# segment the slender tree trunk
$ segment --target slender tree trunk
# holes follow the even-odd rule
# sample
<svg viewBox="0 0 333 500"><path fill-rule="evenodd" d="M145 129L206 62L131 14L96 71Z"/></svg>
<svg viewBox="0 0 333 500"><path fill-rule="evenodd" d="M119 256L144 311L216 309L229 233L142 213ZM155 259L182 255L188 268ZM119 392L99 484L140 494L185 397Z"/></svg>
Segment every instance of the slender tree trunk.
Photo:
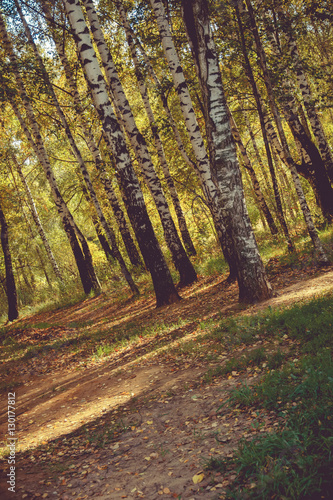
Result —
<svg viewBox="0 0 333 500"><path fill-rule="evenodd" d="M273 186L274 195L277 211L277 216L287 242L289 252L294 252L295 248L289 233L289 230L284 216L281 198L276 176L271 152L265 126L265 120L260 96L254 77L247 51L243 27L238 5L235 2L235 10L238 23L244 61L244 67L247 77L252 88L258 112L265 148L269 169Z"/></svg>
<svg viewBox="0 0 333 500"><path fill-rule="evenodd" d="M162 89L162 85L157 76L146 52L143 47L138 38L133 31L129 24L127 26L131 36L140 52L143 58L145 66L156 87L158 90L158 94L172 130L177 144L178 149L184 161L187 165L195 170L197 168L195 163L188 155L176 123L173 117L170 109L168 104L167 97L165 93Z"/></svg>
<svg viewBox="0 0 333 500"><path fill-rule="evenodd" d="M318 257L318 263L321 265L328 265L329 262L326 255L314 224L310 210L307 203L296 167L290 156L286 156L285 151L280 142L272 124L269 119L266 113L266 122L265 124L266 130L272 144L281 160L289 167L303 215L307 228L309 234L313 243L316 252Z"/></svg>
<svg viewBox="0 0 333 500"><path fill-rule="evenodd" d="M77 238L78 229L60 193L45 150L43 144L41 136L37 136L38 146L35 142L24 120L15 103L11 102L12 107L30 144L42 165L47 178L50 185L52 194L59 214L61 218L66 235L68 239L76 262L84 291L87 294L93 290L99 294L100 287L99 283L95 281L91 270L92 266L91 257L88 246L82 248L79 244L86 243L82 233L80 235L80 243Z"/></svg>
<svg viewBox="0 0 333 500"><path fill-rule="evenodd" d="M74 155L77 161L79 166L90 196L98 217L104 230L112 249L114 255L119 263L122 273L134 295L139 294L139 290L135 284L123 258L118 248L115 235L112 228L110 227L105 218L94 188L91 181L89 173L80 151L78 148L66 118L61 108L46 70L44 64L31 35L30 31L17 0L15 0L15 3L20 15L22 22L24 26L26 35L33 49L41 70L43 78L53 102L72 149Z"/></svg>
<svg viewBox="0 0 333 500"><path fill-rule="evenodd" d="M184 119L186 128L193 150L196 160L196 172L200 181L203 192L209 208L211 212L219 240L226 260L230 269L230 279L234 279L237 275L237 267L235 258L233 252L232 243L226 231L225 224L222 213L222 195L212 172L209 160L193 107L190 95L181 66L172 38L168 22L166 18L162 0L150 0L160 35L163 48L179 99L181 109Z"/></svg>
<svg viewBox="0 0 333 500"><path fill-rule="evenodd" d="M316 146L307 135L298 117L294 98L291 90L286 78L282 78L283 95L281 94L280 99L284 114L288 122L290 128L294 136L300 143L310 157L312 166L308 165L303 165L303 169L298 171L303 175L307 175L307 178L318 194L321 209L325 218L330 221L333 217L333 191L322 159ZM250 0L246 0L251 26L258 54L272 112L277 124L279 120L275 103L273 85L267 68L266 57L258 31L252 5ZM281 137L282 126L279 122L278 128Z"/></svg>
<svg viewBox="0 0 333 500"><path fill-rule="evenodd" d="M266 202L254 169L248 156L246 150L242 141L240 135L239 131L233 117L229 111L232 133L235 141L239 149L242 156L244 166L248 172L259 207L262 212L269 227L271 234L274 235L278 233L278 230Z"/></svg>
<svg viewBox="0 0 333 500"><path fill-rule="evenodd" d="M251 141L256 159L258 164L260 168L261 173L265 181L265 185L267 190L270 191L271 189L270 181L269 180L267 170L263 163L263 162L257 143L254 132L253 131L251 125L247 116L245 114L245 117L247 128L249 132Z"/></svg>
<svg viewBox="0 0 333 500"><path fill-rule="evenodd" d="M13 181L16 189L17 195L19 199L20 205L28 230L30 236L32 241L34 242L35 236L28 218L25 212L24 205L21 197L19 193L19 189L17 185L13 170L9 164ZM35 250L39 260L47 282L48 286L52 289L52 284L48 275L42 255L40 251L39 245L35 243ZM21 171L20 166L16 158L13 154L13 158L15 165L18 165ZM61 282L60 278L57 279ZM38 214L37 210L36 208L37 216ZM31 209L30 211L31 215L32 215ZM27 180L24 178L25 182Z"/></svg>
<svg viewBox="0 0 333 500"><path fill-rule="evenodd" d="M84 116L84 111L81 102L80 96L64 49L63 41L53 29L53 37L59 57L63 65L65 71L66 79L70 87L74 101L75 109L79 117L80 123L90 152L94 160L96 169L100 172L102 182L112 209L129 257L131 262L135 267L144 268L141 258L135 245L126 222L124 214L120 206L111 182L106 173L103 166L103 161L100 154L99 149ZM51 28L53 22L50 10L47 2L41 2L43 10Z"/></svg>
<svg viewBox="0 0 333 500"><path fill-rule="evenodd" d="M255 302L267 299L272 296L272 289L267 279L262 261L260 257L248 214L245 202L240 170L230 125L228 113L216 51L209 20L207 0L182 0L185 23L195 57L198 74L201 85L205 112L207 135L209 146L211 167L214 171L221 192L222 210L227 232L233 244L233 249L237 264L239 292L239 300L245 302Z"/></svg>
<svg viewBox="0 0 333 500"><path fill-rule="evenodd" d="M14 154L12 157L17 171L24 188L26 195L30 212L37 229L39 235L43 243L46 252L52 266L54 272L57 278L61 281L63 281L63 278L59 268L52 251L43 227L39 217L39 215L31 193L30 189L24 176L21 168Z"/></svg>
<svg viewBox="0 0 333 500"><path fill-rule="evenodd" d="M174 264L180 275L180 281L179 286L184 286L193 283L197 278L196 273L184 249L178 234L173 220L159 179L156 173L144 138L137 128L131 109L123 89L119 78L111 55L106 44L92 0L83 0L83 4L85 5L91 28L92 33L103 63L108 81L114 97L114 107L118 108L127 134L135 153L159 214L163 229L166 242L171 253Z"/></svg>
<svg viewBox="0 0 333 500"><path fill-rule="evenodd" d="M296 41L293 36L288 14L284 11L281 5L277 4L277 10L279 17L283 22L282 24L284 33L289 50L297 80L298 85L302 95L304 104L309 120L314 136L317 142L320 153L332 182L333 182L333 159L331 151L324 132L322 124L317 112L309 83L302 64Z"/></svg>
<svg viewBox="0 0 333 500"><path fill-rule="evenodd" d="M124 137L114 114L107 92L107 87L96 56L80 4L77 0L65 0L64 3L68 18L74 33L77 47L92 94L95 106L101 119L105 136L112 146L126 206L127 212L138 241L143 257L152 277L156 298L157 306L168 304L178 301L179 297L172 281L171 275L167 266L153 230L144 202L143 195L133 168Z"/></svg>
<svg viewBox="0 0 333 500"><path fill-rule="evenodd" d="M85 238L77 226L72 216L59 191L40 132L32 107L24 86L10 39L7 33L5 24L3 18L0 13L0 33L6 48L6 52L11 61L12 68L14 73L20 96L23 102L30 125L33 131L34 139L30 132L20 112L13 96L9 96L10 103L30 144L38 158L43 168L51 189L52 194L72 250L78 269L83 287L86 294L93 290L96 293L100 293L100 286L93 267L91 254Z"/></svg>
<svg viewBox="0 0 333 500"><path fill-rule="evenodd" d="M139 291L133 280L131 275L128 270L125 262L119 250L117 243L115 234L112 227L108 224L104 216L99 214L97 210L96 211L98 221L101 225L106 235L109 245L111 245L111 250L113 258L117 260L119 264L122 274L129 286L134 295L139 295ZM103 239L103 235L100 230L96 229L96 217L93 217L93 221L100 243ZM85 195L91 203L92 199L91 192L85 189Z"/></svg>
<svg viewBox="0 0 333 500"><path fill-rule="evenodd" d="M135 45L132 37L125 10L122 4L117 1L116 4L120 14L123 25L125 29L127 40L135 67L135 72L138 83L139 90L142 98L152 133L155 147L158 155L160 165L162 169L171 197L177 218L179 227L186 250L189 255L197 255L191 238L188 229L177 192L169 170L168 164L166 159L162 142L155 120L154 114L150 104L148 93L138 59Z"/></svg>
<svg viewBox="0 0 333 500"><path fill-rule="evenodd" d="M8 321L12 321L18 318L18 310L17 295L12 263L11 255L9 245L8 231L8 227L1 205L0 206L0 217L1 239L1 243L4 256L5 267L6 275L6 291L8 303Z"/></svg>

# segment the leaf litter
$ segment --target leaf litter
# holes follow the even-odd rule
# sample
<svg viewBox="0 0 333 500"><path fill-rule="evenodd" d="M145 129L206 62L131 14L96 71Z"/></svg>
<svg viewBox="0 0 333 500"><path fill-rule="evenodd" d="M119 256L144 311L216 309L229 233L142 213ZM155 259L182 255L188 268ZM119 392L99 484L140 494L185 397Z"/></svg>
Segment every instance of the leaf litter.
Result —
<svg viewBox="0 0 333 500"><path fill-rule="evenodd" d="M251 314L268 307L302 300L332 288L332 268L321 270L310 268L302 271L278 270L275 263L270 279L278 290L278 296L263 304L244 309L237 304L237 285L224 283L222 278L203 278L182 292L183 300L178 304L154 310L153 297L119 303L113 295L105 295L88 300L67 309L26 318L16 323L14 328L6 332L5 344L14 346L7 357L0 351L3 387L14 382L16 387L18 447L17 452L17 497L26 499L51 498L63 500L93 498L98 500L132 498L216 499L225 497L226 488L238 477L231 465L224 473L204 469L208 460L233 457L239 440L274 430L280 423L275 413L255 408L229 408L225 403L232 388L252 383L266 370L262 365L232 370L224 376L205 378L208 369L229 360L232 354L236 359L267 343L266 339L256 339L250 345L230 347L218 352L219 358L207 359L216 346L207 344L203 336L207 324L217 322L224 317L241 313ZM104 356L95 357L96 342L111 342L118 333L140 326L133 339ZM0 424L1 435L6 436L7 415L6 411L7 389L2 389ZM7 500L5 479L8 463L3 460L0 487L1 498ZM180 352L182 342L190 340L198 345L195 354ZM288 351L292 347L289 339L285 338L281 347ZM166 329L154 334L154 325L166 324ZM148 327L153 331L148 337L142 334ZM16 359L18 349L24 356Z"/></svg>

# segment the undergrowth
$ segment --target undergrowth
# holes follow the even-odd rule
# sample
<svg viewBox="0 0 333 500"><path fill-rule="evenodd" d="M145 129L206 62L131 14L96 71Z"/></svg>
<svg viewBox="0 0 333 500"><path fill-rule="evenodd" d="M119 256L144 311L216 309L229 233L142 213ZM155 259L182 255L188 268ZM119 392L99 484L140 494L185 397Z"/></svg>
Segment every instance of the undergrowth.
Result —
<svg viewBox="0 0 333 500"><path fill-rule="evenodd" d="M207 467L222 471L232 468L237 470L237 477L227 492L227 498L241 499L245 498L262 499L305 499L328 498L333 489L333 460L332 456L333 444L332 426L333 414L333 362L332 358L333 330L333 296L329 295L304 304L295 306L289 309L270 311L252 318L240 320L238 327L238 339L246 329L253 335L276 336L299 343L300 357L290 361L278 369L272 369L256 384L250 387L245 384L231 392L228 402L228 406L246 409L254 406L265 408L276 413L280 423L276 430L259 435L250 441L243 439L240 443L234 458L210 460ZM226 322L214 334L227 329Z"/></svg>

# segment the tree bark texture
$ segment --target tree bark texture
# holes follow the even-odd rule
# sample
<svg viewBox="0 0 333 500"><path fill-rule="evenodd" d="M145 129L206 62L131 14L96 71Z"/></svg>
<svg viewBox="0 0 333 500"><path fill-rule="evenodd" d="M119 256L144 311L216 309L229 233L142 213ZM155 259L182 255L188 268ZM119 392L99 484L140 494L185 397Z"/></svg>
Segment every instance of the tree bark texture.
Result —
<svg viewBox="0 0 333 500"><path fill-rule="evenodd" d="M34 52L36 58L38 62L47 88L57 112L71 147L73 154L76 159L79 166L86 186L89 193L89 196L92 202L110 245L111 245L114 256L118 262L122 273L130 288L134 295L139 294L139 290L134 282L132 277L120 252L117 244L115 235L113 230L106 220L94 188L92 184L88 170L70 128L67 120L63 112L55 93L42 59L39 53L32 37L27 23L26 22L17 0L15 0L16 6L19 12L22 22L24 26L26 35Z"/></svg>
<svg viewBox="0 0 333 500"><path fill-rule="evenodd" d="M112 185L103 167L103 161L101 157L100 152L92 133L85 119L80 97L65 51L63 41L53 29L53 39L55 43L58 54L64 68L66 79L71 91L73 98L76 112L79 118L81 127L89 149L94 161L96 169L100 172L102 182L112 209L129 257L131 262L135 267L142 268L143 264L141 258L135 245L130 232L123 212L120 206ZM51 28L53 22L49 6L47 2L42 2L42 7Z"/></svg>
<svg viewBox="0 0 333 500"><path fill-rule="evenodd" d="M257 176L242 140L238 129L234 119L232 115L229 110L229 113L232 132L235 142L238 147L242 157L243 161L244 168L248 171L256 198L257 198L258 204L262 212L269 227L271 234L274 235L278 233L278 230L275 223L265 199L260 186Z"/></svg>
<svg viewBox="0 0 333 500"><path fill-rule="evenodd" d="M15 156L13 156L13 160L16 167L16 170L24 187L28 203L29 208L34 222L36 226L38 233L43 243L46 252L52 266L54 272L57 278L61 281L64 281L58 265L54 256L42 224L40 220L39 216L32 194L25 177L19 164Z"/></svg>
<svg viewBox="0 0 333 500"><path fill-rule="evenodd" d="M277 4L276 10L281 21L282 27L293 65L297 80L298 86L301 92L304 104L313 133L318 145L321 156L324 162L331 181L333 182L333 159L330 147L327 141L323 127L317 111L309 82L303 67L301 59L288 15L281 5Z"/></svg>
<svg viewBox="0 0 333 500"><path fill-rule="evenodd" d="M207 135L210 153L210 164L218 183L221 194L222 212L227 233L233 245L233 254L236 260L238 285L239 285L239 300L245 302L255 302L269 298L272 294L272 290L266 276L264 268L255 239L246 207L240 170L234 141L232 136L228 112L217 55L209 21L207 0L183 0L184 19L195 57L198 74L202 89L206 123Z"/></svg>
<svg viewBox="0 0 333 500"><path fill-rule="evenodd" d="M119 78L112 56L106 44L92 0L83 0L83 4L85 5L93 36L101 57L105 70L108 82L112 91L114 107L118 108L123 124L132 146L135 152L143 174L157 209L160 218L164 233L165 239L172 256L173 262L180 276L179 286L184 286L193 283L197 278L196 273L187 255L179 237L173 220L159 179L154 168L144 137L137 128L133 114Z"/></svg>
<svg viewBox="0 0 333 500"><path fill-rule="evenodd" d="M127 149L125 140L120 127L116 119L108 96L106 83L101 71L84 16L78 0L65 0L64 4L73 32L78 51L91 91L95 106L99 114L103 127L104 133L112 146L127 212L133 228L146 265L151 274L155 291L157 307L180 300L178 294L174 286L171 275L160 248L148 215L141 190Z"/></svg>
<svg viewBox="0 0 333 500"><path fill-rule="evenodd" d="M230 269L230 276L234 279L237 275L236 263L233 253L232 245L226 232L225 225L222 214L221 193L212 172L208 156L192 104L191 98L176 49L173 42L172 36L166 16L162 0L150 0L160 35L163 49L175 86L189 139L196 159L196 172L200 181L203 192L209 208L211 212L219 241L225 257Z"/></svg>
<svg viewBox="0 0 333 500"><path fill-rule="evenodd" d="M280 92L280 100L284 115L294 136L300 143L311 159L311 165L303 163L302 168L298 168L299 173L305 177L310 183L314 190L316 190L317 196L320 201L320 207L324 216L327 220L331 221L333 217L333 189L327 174L324 163L316 146L308 136L298 117L297 108L290 86L286 78L282 77L283 94ZM275 102L273 85L268 71L265 52L262 45L258 30L252 5L250 0L246 0L252 31L255 41L257 51L268 95L270 106L275 120L278 125L281 141L283 135L281 123L279 119ZM282 142L286 142L284 137Z"/></svg>

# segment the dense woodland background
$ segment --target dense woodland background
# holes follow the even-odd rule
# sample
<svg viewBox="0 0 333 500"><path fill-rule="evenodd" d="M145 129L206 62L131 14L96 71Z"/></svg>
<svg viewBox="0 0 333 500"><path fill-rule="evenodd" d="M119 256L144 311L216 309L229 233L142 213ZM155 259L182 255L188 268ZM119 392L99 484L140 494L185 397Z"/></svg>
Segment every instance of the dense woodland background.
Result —
<svg viewBox="0 0 333 500"><path fill-rule="evenodd" d="M145 290L149 270L158 306L179 300L182 287L194 281L198 275L230 270L229 280L238 279L241 300L252 302L268 297L272 293L249 225L247 211L266 265L269 256L264 247L274 243L292 254L298 251L304 241L311 243L318 265L326 265L331 259L317 234L333 221L332 107L333 103L332 58L332 4L328 1L215 1L200 0L102 1L79 0L48 2L14 0L1 2L0 113L0 217L3 254L0 260L0 313L12 320L23 310L49 301L63 303L113 288L128 296ZM247 210L243 202L240 168ZM108 84L102 82L102 72Z"/></svg>

